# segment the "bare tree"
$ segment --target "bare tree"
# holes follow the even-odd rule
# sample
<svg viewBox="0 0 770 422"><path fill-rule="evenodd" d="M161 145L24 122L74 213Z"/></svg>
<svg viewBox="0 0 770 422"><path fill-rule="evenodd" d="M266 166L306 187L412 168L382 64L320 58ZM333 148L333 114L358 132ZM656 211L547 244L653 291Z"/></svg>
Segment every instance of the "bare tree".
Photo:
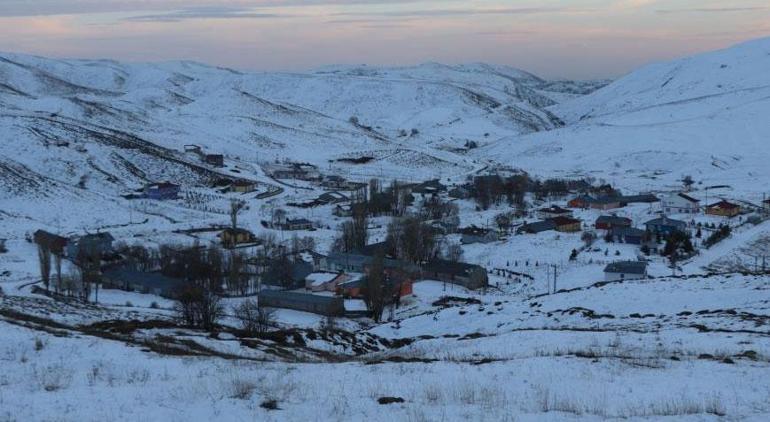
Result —
<svg viewBox="0 0 770 422"><path fill-rule="evenodd" d="M446 246L445 257L448 261L456 262L460 262L463 257L463 249L461 244L455 242L451 242Z"/></svg>
<svg viewBox="0 0 770 422"><path fill-rule="evenodd" d="M56 273L56 277L55 292L59 295L63 281L62 276L62 258L61 254L57 253L53 255L54 259L54 265Z"/></svg>
<svg viewBox="0 0 770 422"><path fill-rule="evenodd" d="M247 260L245 255L242 252L234 251L229 254L227 262L227 271L225 277L228 291L242 295L248 294L250 285L250 277L247 271Z"/></svg>
<svg viewBox="0 0 770 422"><path fill-rule="evenodd" d="M364 291L364 300L375 322L379 322L382 317L383 311L385 307L387 298L386 277L384 269L384 255L380 252L375 255L367 275L366 285Z"/></svg>
<svg viewBox="0 0 770 422"><path fill-rule="evenodd" d="M286 222L287 216L286 211L280 208L278 208L273 211L271 221L273 228L277 227L281 227Z"/></svg>
<svg viewBox="0 0 770 422"><path fill-rule="evenodd" d="M37 244L38 248L38 253L39 265L41 276L42 281L47 291L49 290L51 269L51 252L47 244L41 242Z"/></svg>
<svg viewBox="0 0 770 422"><path fill-rule="evenodd" d="M80 292L82 301L88 302L92 288L95 287L95 302L98 303L98 298L99 286L101 282L101 255L97 249L89 243L79 245L77 254L75 258L75 265L80 269L81 287Z"/></svg>
<svg viewBox="0 0 770 422"><path fill-rule="evenodd" d="M258 303L254 300L246 300L233 309L233 315L240 323L242 328L248 335L252 336L264 334L274 322L274 310L267 308L258 306Z"/></svg>
<svg viewBox="0 0 770 422"><path fill-rule="evenodd" d="M199 286L194 286L190 285L178 291L176 297L175 310L180 320L189 326L211 330L215 328L218 320L224 315L224 308L221 303L221 299L218 295Z"/></svg>
<svg viewBox="0 0 770 422"><path fill-rule="evenodd" d="M246 203L244 201L236 199L232 199L230 203L230 212L231 226L233 229L237 229L237 223L238 213L246 207Z"/></svg>
<svg viewBox="0 0 770 422"><path fill-rule="evenodd" d="M356 215L353 220L344 222L341 227L341 232L340 237L335 240L334 247L335 250L341 252L350 252L359 250L366 246L368 238L368 221L364 215Z"/></svg>

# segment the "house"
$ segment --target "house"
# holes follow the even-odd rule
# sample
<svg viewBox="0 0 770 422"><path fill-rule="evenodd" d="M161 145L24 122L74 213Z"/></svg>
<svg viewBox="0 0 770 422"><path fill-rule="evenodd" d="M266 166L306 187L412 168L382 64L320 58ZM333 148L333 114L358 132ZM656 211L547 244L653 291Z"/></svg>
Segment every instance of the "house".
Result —
<svg viewBox="0 0 770 422"><path fill-rule="evenodd" d="M240 179L235 181L231 185L230 189L232 192L243 193L249 193L254 191L258 188L256 182Z"/></svg>
<svg viewBox="0 0 770 422"><path fill-rule="evenodd" d="M644 224L648 232L657 234L667 236L677 231L686 232L687 230L687 222L676 220L664 216L649 221Z"/></svg>
<svg viewBox="0 0 770 422"><path fill-rule="evenodd" d="M59 257L65 256L67 245L69 241L68 239L58 235L42 230L38 230L34 232L33 237L35 243L46 248L54 255L61 256Z"/></svg>
<svg viewBox="0 0 770 422"><path fill-rule="evenodd" d="M167 298L173 299L178 291L184 288L188 284L183 280L166 276L158 272L144 272L125 266L119 266L107 270L102 273L101 279L105 288L110 288L156 295Z"/></svg>
<svg viewBox="0 0 770 422"><path fill-rule="evenodd" d="M253 243L255 239L255 235L251 232L245 229L239 228L226 228L221 232L219 236L224 246L230 248L234 247L238 245L243 244Z"/></svg>
<svg viewBox="0 0 770 422"><path fill-rule="evenodd" d="M471 289L476 289L488 287L488 278L486 269L478 265L444 260L433 260L422 266L422 278L431 279L459 285Z"/></svg>
<svg viewBox="0 0 770 422"><path fill-rule="evenodd" d="M67 245L67 256L73 258L77 257L81 250L92 252L101 257L113 253L113 243L115 240L113 236L108 232L102 232L94 234L89 234L79 237L71 238Z"/></svg>
<svg viewBox="0 0 770 422"><path fill-rule="evenodd" d="M322 177L316 166L305 163L276 163L265 166L266 172L276 179L293 179L311 181L321 180Z"/></svg>
<svg viewBox="0 0 770 422"><path fill-rule="evenodd" d="M392 278L386 271L385 283L384 281L385 288L389 290L389 295L393 297L388 302L397 300L397 298L408 296L413 294L413 280L404 278ZM368 280L366 276L341 283L337 286L336 294L347 298L363 298Z"/></svg>
<svg viewBox="0 0 770 422"><path fill-rule="evenodd" d="M607 265L604 270L605 277L605 281L613 281L626 280L643 279L647 277L647 263L643 261L622 261L618 262L614 262Z"/></svg>
<svg viewBox="0 0 770 422"><path fill-rule="evenodd" d="M322 194L317 198L317 202L325 204L334 204L351 201L349 197L337 191L333 191L329 192L326 192Z"/></svg>
<svg viewBox="0 0 770 422"><path fill-rule="evenodd" d="M328 255L324 260L321 267L324 271L339 272L344 272L367 273L370 266L375 259L373 255L367 255L363 252L355 253L340 253L336 252ZM409 263L399 260L385 257L383 261L383 265L386 270L399 271L410 277L419 273L419 268Z"/></svg>
<svg viewBox="0 0 770 422"><path fill-rule="evenodd" d="M556 224L550 220L546 220L522 225L517 230L517 234L535 234L547 231L555 230Z"/></svg>
<svg viewBox="0 0 770 422"><path fill-rule="evenodd" d="M349 217L353 215L353 209L352 205L348 204L337 204L332 211L332 214L338 217Z"/></svg>
<svg viewBox="0 0 770 422"><path fill-rule="evenodd" d="M663 212L668 213L682 213L691 214L698 213L700 206L700 201L690 196L683 193L675 193L663 199L662 204Z"/></svg>
<svg viewBox="0 0 770 422"><path fill-rule="evenodd" d="M347 186L349 182L344 178L340 176L334 175L329 175L324 177L324 179L320 185L323 188L331 190L336 190L340 189L344 190Z"/></svg>
<svg viewBox="0 0 770 422"><path fill-rule="evenodd" d="M146 185L144 189L145 198L156 200L173 200L178 198L180 191L180 186L176 184L168 182L159 182Z"/></svg>
<svg viewBox="0 0 770 422"><path fill-rule="evenodd" d="M8 250L6 246L7 239L1 238L0 239L0 253L6 253Z"/></svg>
<svg viewBox="0 0 770 422"><path fill-rule="evenodd" d="M651 236L646 230L643 230L626 226L617 226L609 228L609 233L614 242L641 245L647 242L644 241Z"/></svg>
<svg viewBox="0 0 770 422"><path fill-rule="evenodd" d="M450 198L461 199L467 199L471 197L471 190L468 186L464 185L454 187L448 191L448 195Z"/></svg>
<svg viewBox="0 0 770 422"><path fill-rule="evenodd" d="M307 230L311 230L314 228L312 222L304 218L297 219L288 219L281 225L281 229L289 231Z"/></svg>
<svg viewBox="0 0 770 422"><path fill-rule="evenodd" d="M593 209L606 210L620 208L624 206L619 196L604 196L603 197L595 198L593 201L589 203L589 207Z"/></svg>
<svg viewBox="0 0 770 422"><path fill-rule="evenodd" d="M335 292L337 285L351 280L354 278L350 275L342 273L324 272L315 272L306 276L305 281L305 288L314 292L326 291Z"/></svg>
<svg viewBox="0 0 770 422"><path fill-rule="evenodd" d="M562 208L556 205L553 205L549 207L537 210L537 214L540 218L544 219L548 219L558 217L570 217L573 215L572 211L568 209Z"/></svg>
<svg viewBox="0 0 770 422"><path fill-rule="evenodd" d="M439 179L434 179L412 186L411 189L412 193L420 195L423 197L431 196L439 193L447 191L447 186L440 183Z"/></svg>
<svg viewBox="0 0 770 422"><path fill-rule="evenodd" d="M602 230L609 230L616 227L631 227L632 223L631 219L623 217L602 215L596 219L595 224L595 228Z"/></svg>
<svg viewBox="0 0 770 422"><path fill-rule="evenodd" d="M305 287L305 281L308 275L314 272L314 265L308 262L297 260L297 261L285 263L289 267L287 269L281 265L275 265L275 261L267 263L267 268L260 277L261 283L264 285L282 288L286 288L297 289Z"/></svg>
<svg viewBox="0 0 770 422"><path fill-rule="evenodd" d="M345 311L343 298L339 297L317 295L306 293L266 289L262 290L258 293L258 307L277 308L288 309L318 314L328 316L343 316Z"/></svg>
<svg viewBox="0 0 770 422"><path fill-rule="evenodd" d="M579 232L582 228L582 224L581 220L576 219L569 217L557 217L547 220L552 222L555 226L555 230L561 232Z"/></svg>
<svg viewBox="0 0 770 422"><path fill-rule="evenodd" d="M201 147L197 145L191 144L188 144L184 145L184 151L190 153L196 153L196 154L201 152Z"/></svg>
<svg viewBox="0 0 770 422"><path fill-rule="evenodd" d="M595 200L593 197L586 195L580 195L575 197L568 201L567 206L570 208L584 209L588 209Z"/></svg>
<svg viewBox="0 0 770 422"><path fill-rule="evenodd" d="M624 195L619 197L619 201L621 202L621 205L625 205L637 203L651 203L660 202L659 198L653 194L649 193L643 193L636 195Z"/></svg>
<svg viewBox="0 0 770 422"><path fill-rule="evenodd" d="M733 217L738 215L741 211L740 205L729 202L725 200L720 201L706 207L705 212L706 214L711 215L727 217Z"/></svg>
<svg viewBox="0 0 770 422"><path fill-rule="evenodd" d="M224 156L221 154L208 154L204 155L203 161L208 164L217 167L224 167Z"/></svg>
<svg viewBox="0 0 770 422"><path fill-rule="evenodd" d="M457 232L461 234L461 243L465 244L482 243L490 243L498 240L498 236L495 231L474 226L468 226L470 227L460 228Z"/></svg>

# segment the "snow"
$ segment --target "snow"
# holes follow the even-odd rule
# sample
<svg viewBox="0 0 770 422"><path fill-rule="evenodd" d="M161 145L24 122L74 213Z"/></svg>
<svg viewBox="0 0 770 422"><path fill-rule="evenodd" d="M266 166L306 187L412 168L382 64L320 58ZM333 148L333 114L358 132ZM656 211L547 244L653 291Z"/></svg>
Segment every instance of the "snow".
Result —
<svg viewBox="0 0 770 422"><path fill-rule="evenodd" d="M145 64L51 59L0 53L0 238L7 238L8 253L0 254L0 420L565 420L629 419L634 420L768 420L770 284L766 275L749 274L770 245L770 221L748 224L745 215L730 219L701 215L669 215L690 223L730 223L732 236L705 250L695 238L698 254L680 263L675 276L664 257L642 255L637 246L605 242L601 230L592 246L585 248L580 233L507 234L495 243L463 245L463 260L488 268L491 287L477 291L434 280L415 280L412 292L378 324L368 318L328 317L285 309L276 310L271 335L243 337L232 308L252 297L223 298L226 315L217 335L177 325L172 301L148 294L100 289L98 305L55 301L32 290L39 284L36 246L26 239L39 228L70 236L105 229L125 244L218 244L217 228L231 224L227 212L231 198L247 200L238 225L290 245L293 236L312 236L318 252L328 252L344 218L332 217L333 204L305 209L286 205L311 201L325 191L310 182L273 180L263 171L267 164L286 159L313 163L322 172L364 182L374 176L385 180L461 182L500 164L538 176L587 177L619 187L626 195L651 191L662 197L680 191L683 175L695 178L692 195L708 203L721 197L747 205L763 200L768 178L770 38L720 51L645 67L598 90L605 82L546 81L518 69L483 64L447 65L432 63L409 67L332 66L302 74L245 74L188 62ZM588 231L598 216L612 213L631 219L636 228L661 214L660 204L637 204L610 211L574 210ZM120 196L158 179L180 182L183 196L175 201L126 200ZM603 270L607 262L649 259L649 279L605 283ZM494 227L494 216L512 209L503 203L480 211L473 202L458 200L462 226ZM290 218L308 218L319 226L315 231L286 232L262 227L276 208L286 209ZM233 176L257 181L258 191L244 196L211 188L211 179ZM182 150L185 144L199 144L205 152L225 154L225 169L210 168ZM370 218L370 242L384 240L389 217ZM532 209L565 204L568 197L538 201L528 196ZM329 281L337 274L315 273L307 278L315 286ZM366 310L363 300L345 299L346 311ZM336 159L374 156L370 164L354 165ZM404 403L379 405L378 397L403 397ZM276 399L277 411L259 406ZM466 141L478 142L479 148L464 150Z"/></svg>

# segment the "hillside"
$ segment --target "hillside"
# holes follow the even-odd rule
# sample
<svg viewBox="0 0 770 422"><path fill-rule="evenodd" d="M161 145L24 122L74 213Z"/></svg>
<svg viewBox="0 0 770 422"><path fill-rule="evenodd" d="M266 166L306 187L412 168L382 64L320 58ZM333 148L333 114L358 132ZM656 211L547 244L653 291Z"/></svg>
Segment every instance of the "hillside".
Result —
<svg viewBox="0 0 770 422"><path fill-rule="evenodd" d="M770 174L765 164L770 157L766 142L770 135L770 121L766 117L770 107L770 38L753 41L727 49L665 63L651 65L634 72L593 93L549 108L555 114L568 123L564 128L523 137L511 137L489 146L482 157L508 159L525 168L545 173L564 175L590 175L619 183L634 191L676 187L680 178L688 174L705 185L731 185L734 189L757 194L765 188L764 182Z"/></svg>
<svg viewBox="0 0 770 422"><path fill-rule="evenodd" d="M770 181L770 37L724 50L642 68L606 86L604 82L547 81L519 69L483 64L449 66L435 63L406 67L330 66L305 73L247 73L188 62L146 64L54 59L0 53L0 421L162 420L358 421L769 420L770 372L770 211L757 207ZM651 190L643 199L607 198L606 182L628 194ZM160 180L172 193L152 195L141 187ZM702 202L679 195L686 174L695 179L691 194ZM725 199L722 215L703 211L716 197ZM571 200L585 192L596 196L583 206ZM547 176L588 179L570 183L541 179ZM395 248L382 260L379 241ZM666 204L671 197L688 203L686 209ZM300 163L315 164L305 178ZM676 221L656 222L664 214Z"/></svg>

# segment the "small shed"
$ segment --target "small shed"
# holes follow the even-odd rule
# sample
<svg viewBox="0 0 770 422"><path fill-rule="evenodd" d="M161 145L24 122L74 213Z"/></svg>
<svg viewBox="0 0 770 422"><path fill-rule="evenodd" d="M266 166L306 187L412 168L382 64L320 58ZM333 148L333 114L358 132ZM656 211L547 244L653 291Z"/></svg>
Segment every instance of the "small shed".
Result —
<svg viewBox="0 0 770 422"><path fill-rule="evenodd" d="M634 279L643 279L647 277L647 262L641 261L621 261L617 262L614 262L607 265L604 270L605 276L605 281L633 280Z"/></svg>
<svg viewBox="0 0 770 422"><path fill-rule="evenodd" d="M444 260L433 260L422 266L422 278L432 279L462 286L471 289L476 289L483 288L488 286L488 278L486 269L478 265L461 262L457 262Z"/></svg>

